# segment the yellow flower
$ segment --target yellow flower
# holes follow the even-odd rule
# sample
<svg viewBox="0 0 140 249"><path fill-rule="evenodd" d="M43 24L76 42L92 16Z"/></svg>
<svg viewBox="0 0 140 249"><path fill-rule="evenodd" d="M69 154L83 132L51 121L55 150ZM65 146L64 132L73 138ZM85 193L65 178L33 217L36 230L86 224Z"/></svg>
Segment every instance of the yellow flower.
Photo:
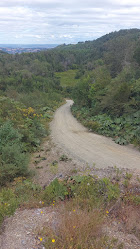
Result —
<svg viewBox="0 0 140 249"><path fill-rule="evenodd" d="M40 238L40 242L41 241L44 239Z"/></svg>
<svg viewBox="0 0 140 249"><path fill-rule="evenodd" d="M42 206L44 203L45 202L42 202Z"/></svg>
<svg viewBox="0 0 140 249"><path fill-rule="evenodd" d="M73 228L76 228L76 226L73 226Z"/></svg>
<svg viewBox="0 0 140 249"><path fill-rule="evenodd" d="M43 212L44 211L41 211L41 215Z"/></svg>
<svg viewBox="0 0 140 249"><path fill-rule="evenodd" d="M55 239L52 239L52 243L56 242L55 241Z"/></svg>
<svg viewBox="0 0 140 249"><path fill-rule="evenodd" d="M108 212L110 211L106 211L106 214L110 213Z"/></svg>
<svg viewBox="0 0 140 249"><path fill-rule="evenodd" d="M77 211L75 210L74 208L73 212Z"/></svg>

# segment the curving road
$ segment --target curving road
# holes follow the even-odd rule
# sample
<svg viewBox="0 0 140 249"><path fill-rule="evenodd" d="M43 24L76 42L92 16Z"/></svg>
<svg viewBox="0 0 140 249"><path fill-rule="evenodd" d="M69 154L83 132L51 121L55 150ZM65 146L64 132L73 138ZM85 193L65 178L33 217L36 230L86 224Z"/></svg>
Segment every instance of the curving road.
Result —
<svg viewBox="0 0 140 249"><path fill-rule="evenodd" d="M51 126L52 135L54 142L71 155L69 156L76 158L82 162L86 162L90 165L96 164L94 165L99 168L104 168L110 166L116 166L120 168L124 168L139 169L140 171L140 152L134 149L129 146L121 146L115 143L109 138L99 135L90 132L77 121L72 115L69 107L73 104L73 100L67 100L67 103L59 108L56 112L53 120Z"/></svg>

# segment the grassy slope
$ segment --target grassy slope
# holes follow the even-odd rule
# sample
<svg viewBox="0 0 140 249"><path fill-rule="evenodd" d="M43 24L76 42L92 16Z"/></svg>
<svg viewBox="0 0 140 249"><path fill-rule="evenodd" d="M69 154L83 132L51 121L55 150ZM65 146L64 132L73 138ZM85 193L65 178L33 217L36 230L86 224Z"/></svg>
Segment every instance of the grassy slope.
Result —
<svg viewBox="0 0 140 249"><path fill-rule="evenodd" d="M67 70L69 71L61 72L56 72L55 75L56 77L60 78L60 83L62 87L68 87L66 86L72 87L76 85L78 81L78 79L75 79L75 78L77 71L78 70Z"/></svg>

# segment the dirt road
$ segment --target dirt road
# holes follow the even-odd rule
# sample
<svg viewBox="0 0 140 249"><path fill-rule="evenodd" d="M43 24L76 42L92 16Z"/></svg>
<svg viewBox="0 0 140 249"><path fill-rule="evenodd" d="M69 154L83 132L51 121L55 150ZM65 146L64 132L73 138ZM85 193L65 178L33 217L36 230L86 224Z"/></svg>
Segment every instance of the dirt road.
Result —
<svg viewBox="0 0 140 249"><path fill-rule="evenodd" d="M140 152L134 149L129 146L121 146L115 143L109 138L95 134L90 132L77 121L72 115L69 107L73 104L73 100L67 100L67 103L59 108L56 112L54 116L54 120L52 122L51 126L53 141L66 152L72 157L81 161L81 162L88 163L91 167L94 163L96 167L101 168L112 167L116 166L120 168L139 169L140 171Z"/></svg>

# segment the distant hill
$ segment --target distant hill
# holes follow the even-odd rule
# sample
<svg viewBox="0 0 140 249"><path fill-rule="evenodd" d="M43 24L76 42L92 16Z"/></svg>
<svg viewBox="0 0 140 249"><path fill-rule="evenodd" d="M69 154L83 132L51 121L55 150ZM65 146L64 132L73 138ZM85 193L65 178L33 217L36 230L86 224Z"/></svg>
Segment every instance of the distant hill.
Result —
<svg viewBox="0 0 140 249"><path fill-rule="evenodd" d="M73 63L77 64L82 65L88 69L93 69L95 64L96 59L97 60L102 59L105 64L110 68L111 74L114 77L121 71L126 64L133 63L134 61L134 57L133 57L136 50L139 49L140 45L140 29L131 29L127 30L121 30L117 32L113 32L109 34L103 36L93 41L89 41L81 42L75 45L69 44L71 45L60 45L54 49L61 53L61 58L63 53L64 57L63 55L63 60L64 62L65 54L70 55L69 58L69 65Z"/></svg>
<svg viewBox="0 0 140 249"><path fill-rule="evenodd" d="M19 54L23 53L32 52L39 52L43 50L46 50L51 49L57 46L57 44L0 44L0 50L8 53L11 54L19 53Z"/></svg>

